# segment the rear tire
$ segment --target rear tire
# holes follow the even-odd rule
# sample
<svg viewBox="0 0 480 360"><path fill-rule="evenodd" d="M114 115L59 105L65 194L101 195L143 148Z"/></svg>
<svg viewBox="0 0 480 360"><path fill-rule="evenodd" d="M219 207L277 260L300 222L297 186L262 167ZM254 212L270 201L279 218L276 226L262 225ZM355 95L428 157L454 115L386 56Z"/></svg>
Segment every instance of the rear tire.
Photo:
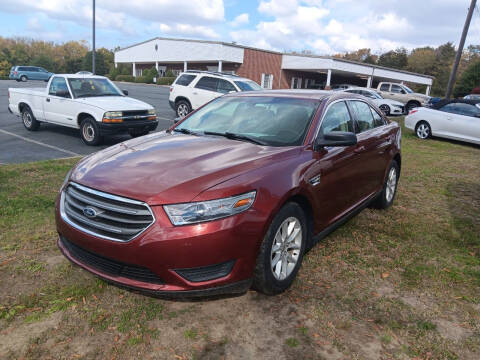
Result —
<svg viewBox="0 0 480 360"><path fill-rule="evenodd" d="M28 106L25 106L22 110L21 115L23 124L26 129L30 131L34 131L38 130L40 126L40 122L37 121L34 116L31 110Z"/></svg>
<svg viewBox="0 0 480 360"><path fill-rule="evenodd" d="M415 129L415 133L419 139L425 140L431 137L431 128L429 124L425 121L421 121L416 125Z"/></svg>
<svg viewBox="0 0 480 360"><path fill-rule="evenodd" d="M97 122L91 117L87 117L81 122L80 129L81 136L82 140L86 145L93 146L98 145L102 140Z"/></svg>
<svg viewBox="0 0 480 360"><path fill-rule="evenodd" d="M25 82L29 79L24 75L23 74L20 78L20 81Z"/></svg>
<svg viewBox="0 0 480 360"><path fill-rule="evenodd" d="M394 159L391 163L387 173L386 179L384 180L384 184L381 192L372 204L372 207L379 209L386 209L392 205L395 198L398 183L399 175L399 167L396 161Z"/></svg>
<svg viewBox="0 0 480 360"><path fill-rule="evenodd" d="M309 235L308 227L305 213L297 203L291 202L283 206L273 220L264 238L257 257L252 288L267 295L273 295L281 293L290 287L296 276L301 265Z"/></svg>
<svg viewBox="0 0 480 360"><path fill-rule="evenodd" d="M176 113L178 117L182 118L189 114L190 113L192 109L188 101L184 100L178 100L180 101L176 102Z"/></svg>

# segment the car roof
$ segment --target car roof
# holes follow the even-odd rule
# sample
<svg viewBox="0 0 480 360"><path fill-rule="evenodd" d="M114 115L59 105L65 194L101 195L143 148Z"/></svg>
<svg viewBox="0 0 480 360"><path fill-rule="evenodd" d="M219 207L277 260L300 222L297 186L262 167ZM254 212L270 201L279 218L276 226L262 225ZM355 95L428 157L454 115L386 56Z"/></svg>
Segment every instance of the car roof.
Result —
<svg viewBox="0 0 480 360"><path fill-rule="evenodd" d="M350 87L350 88L342 90L343 91L348 92L346 91L354 90L358 90L371 91L376 92L376 90L372 88L356 87Z"/></svg>
<svg viewBox="0 0 480 360"><path fill-rule="evenodd" d="M341 92L336 92L325 90L297 89L281 89L277 90L260 90L240 92L232 93L224 95L224 97L246 97L263 96L280 97L299 98L320 100L335 99L339 99L356 98L364 100L365 99L363 96L356 94Z"/></svg>
<svg viewBox="0 0 480 360"><path fill-rule="evenodd" d="M251 81L253 80L247 78L241 77L237 75L224 73L220 72L209 71L193 70L188 70L179 75L186 74L195 74L206 75L215 76L223 78L226 78L233 81L235 80L240 81Z"/></svg>
<svg viewBox="0 0 480 360"><path fill-rule="evenodd" d="M431 108L436 109L438 109L448 104L453 103L463 103L467 104L474 105L480 104L480 99L443 99L437 102L438 103L433 104Z"/></svg>

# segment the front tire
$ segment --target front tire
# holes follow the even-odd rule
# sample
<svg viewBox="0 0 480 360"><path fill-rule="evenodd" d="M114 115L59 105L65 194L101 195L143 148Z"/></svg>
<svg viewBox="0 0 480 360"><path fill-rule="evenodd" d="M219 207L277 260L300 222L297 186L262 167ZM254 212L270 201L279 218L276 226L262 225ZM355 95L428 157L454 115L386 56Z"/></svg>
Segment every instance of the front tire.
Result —
<svg viewBox="0 0 480 360"><path fill-rule="evenodd" d="M415 101L409 101L406 105L406 110L407 114L412 110L415 108L420 107L421 107L421 104L419 102Z"/></svg>
<svg viewBox="0 0 480 360"><path fill-rule="evenodd" d="M22 121L25 128L30 131L34 131L38 130L40 126L40 122L37 121L34 116L31 110L28 106L25 106L22 110L21 115L22 117Z"/></svg>
<svg viewBox="0 0 480 360"><path fill-rule="evenodd" d="M80 127L80 131L82 140L86 145L93 146L97 145L101 142L101 138L99 128L96 121L92 118L89 117L84 119L81 123Z"/></svg>
<svg viewBox="0 0 480 360"><path fill-rule="evenodd" d="M425 140L431 137L431 128L429 124L425 121L421 121L416 125L415 132L417 136L417 137L423 140Z"/></svg>
<svg viewBox="0 0 480 360"><path fill-rule="evenodd" d="M387 177L386 178L381 192L377 198L372 205L374 208L381 209L386 209L392 205L394 201L396 193L398 183L399 175L399 167L397 162L394 159L391 163L387 173Z"/></svg>
<svg viewBox="0 0 480 360"><path fill-rule="evenodd" d="M258 291L268 295L273 295L281 293L290 287L295 278L300 267L304 255L309 233L305 213L298 204L291 202L283 206L273 220L264 238L257 256L256 266L254 272L253 288Z"/></svg>
<svg viewBox="0 0 480 360"><path fill-rule="evenodd" d="M189 103L185 100L181 100L176 103L176 113L178 117L183 118L191 112L191 107Z"/></svg>

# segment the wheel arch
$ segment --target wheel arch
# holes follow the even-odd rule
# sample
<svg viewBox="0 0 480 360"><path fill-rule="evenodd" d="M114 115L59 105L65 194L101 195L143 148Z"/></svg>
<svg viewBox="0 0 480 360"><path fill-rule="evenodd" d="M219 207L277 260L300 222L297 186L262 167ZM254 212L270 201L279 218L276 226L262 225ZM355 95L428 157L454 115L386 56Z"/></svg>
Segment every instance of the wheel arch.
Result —
<svg viewBox="0 0 480 360"><path fill-rule="evenodd" d="M29 108L30 110L31 111L32 111L30 106L27 102L23 101L19 102L18 105L19 113L23 113L22 112L25 108Z"/></svg>
<svg viewBox="0 0 480 360"><path fill-rule="evenodd" d="M409 99L405 105L407 108L409 104L418 104L418 107L421 107L421 102L418 100L414 99L410 99L410 101Z"/></svg>
<svg viewBox="0 0 480 360"><path fill-rule="evenodd" d="M190 100L184 96L177 96L175 99L175 106L179 101L183 101L181 100L188 102L189 105L192 110L192 106Z"/></svg>
<svg viewBox="0 0 480 360"><path fill-rule="evenodd" d="M80 127L81 122L85 119L88 118L93 118L95 121L95 117L91 114L86 112L80 112L77 116L77 125Z"/></svg>
<svg viewBox="0 0 480 360"><path fill-rule="evenodd" d="M398 153L392 158L397 162L399 169L399 176L401 172L401 155L402 154Z"/></svg>

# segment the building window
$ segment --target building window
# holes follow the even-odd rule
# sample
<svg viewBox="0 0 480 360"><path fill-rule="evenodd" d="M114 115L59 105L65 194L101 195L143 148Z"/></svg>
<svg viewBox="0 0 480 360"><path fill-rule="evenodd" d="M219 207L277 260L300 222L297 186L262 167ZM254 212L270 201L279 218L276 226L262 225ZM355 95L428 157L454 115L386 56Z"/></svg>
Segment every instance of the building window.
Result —
<svg viewBox="0 0 480 360"><path fill-rule="evenodd" d="M291 88L293 89L297 89L301 88L302 79L297 77L292 77L291 84Z"/></svg>
<svg viewBox="0 0 480 360"><path fill-rule="evenodd" d="M273 85L273 76L272 74L268 74L262 73L261 86L265 89L272 89Z"/></svg>

